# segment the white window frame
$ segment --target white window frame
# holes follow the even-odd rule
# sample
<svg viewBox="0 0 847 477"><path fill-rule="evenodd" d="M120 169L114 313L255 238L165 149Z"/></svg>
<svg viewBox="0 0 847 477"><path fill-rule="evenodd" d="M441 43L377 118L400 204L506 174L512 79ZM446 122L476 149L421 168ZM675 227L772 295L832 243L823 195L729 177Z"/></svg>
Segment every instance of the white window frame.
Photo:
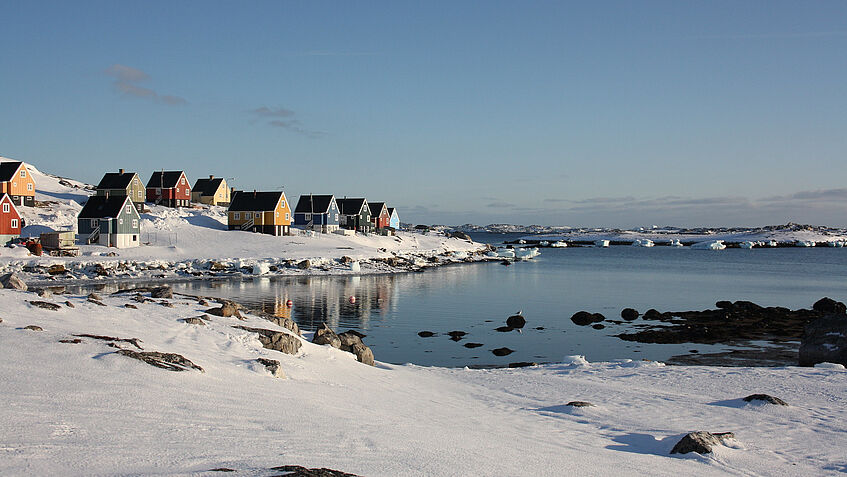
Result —
<svg viewBox="0 0 847 477"><path fill-rule="evenodd" d="M310 213L306 213L304 217L305 220L308 221L312 220L312 214Z"/></svg>
<svg viewBox="0 0 847 477"><path fill-rule="evenodd" d="M290 214L288 213L285 214L285 219L286 221L290 221Z"/></svg>
<svg viewBox="0 0 847 477"><path fill-rule="evenodd" d="M4 203L2 207L2 212L5 213L10 213L10 210L11 208L9 203Z"/></svg>
<svg viewBox="0 0 847 477"><path fill-rule="evenodd" d="M282 200L281 203L281 207L284 208L285 208L286 204L285 206L285 200Z"/></svg>
<svg viewBox="0 0 847 477"><path fill-rule="evenodd" d="M234 212L233 219L234 220L240 220L240 212Z"/></svg>
<svg viewBox="0 0 847 477"><path fill-rule="evenodd" d="M32 191L34 190L33 185L32 183L27 183L27 189L28 191Z"/></svg>
<svg viewBox="0 0 847 477"><path fill-rule="evenodd" d="M133 219L132 222L132 226L133 228L137 228L138 226L138 219Z"/></svg>
<svg viewBox="0 0 847 477"><path fill-rule="evenodd" d="M18 228L18 219L11 219L11 228Z"/></svg>
<svg viewBox="0 0 847 477"><path fill-rule="evenodd" d="M182 177L180 181L181 184L185 185L186 181L184 177Z"/></svg>
<svg viewBox="0 0 847 477"><path fill-rule="evenodd" d="M125 207L125 210L127 214L131 214L132 206L131 204L127 204Z"/></svg>
<svg viewBox="0 0 847 477"><path fill-rule="evenodd" d="M26 176L26 171L25 169L21 169L20 173L20 177L23 178L27 177Z"/></svg>
<svg viewBox="0 0 847 477"><path fill-rule="evenodd" d="M119 225L122 225L123 223L123 218L119 218L118 221L119 219Z"/></svg>
<svg viewBox="0 0 847 477"><path fill-rule="evenodd" d="M94 228L95 227L99 226L99 220L97 219L90 219L90 227Z"/></svg>

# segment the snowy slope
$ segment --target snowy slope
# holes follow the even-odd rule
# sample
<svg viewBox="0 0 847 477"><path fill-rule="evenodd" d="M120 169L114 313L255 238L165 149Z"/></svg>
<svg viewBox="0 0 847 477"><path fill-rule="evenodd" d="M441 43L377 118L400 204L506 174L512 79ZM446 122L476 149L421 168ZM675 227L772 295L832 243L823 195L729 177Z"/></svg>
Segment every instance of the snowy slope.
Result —
<svg viewBox="0 0 847 477"><path fill-rule="evenodd" d="M173 299L173 309L149 302L135 310L123 308L129 297L104 297L105 308L77 296L55 296L47 301L74 304L55 312L34 308L25 301L37 299L34 294L0 289L3 321L0 325L0 377L3 404L0 408L0 475L190 475L222 466L238 470L237 475L273 475L267 468L285 464L327 467L369 476L465 475L834 475L845 470L843 440L847 426L847 374L839 369L670 367L648 362L554 365L517 369L477 370L384 365L370 367L356 362L351 354L305 342L296 357L262 348L255 334L231 328L233 324L283 330L252 315L244 321L213 316L207 326L188 325L177 320L200 314L204 308L191 299ZM205 373L165 371L118 355L102 341L85 338L77 345L58 341L82 333L139 338L144 349L180 353L205 369ZM711 455L668 456L668 452L682 434L695 430L734 431L737 438ZM789 408L743 403L739 398L761 391L789 401ZM288 379L273 378L255 360L258 356L280 360ZM592 401L597 407L574 409L563 405L572 400ZM41 332L22 329L29 324L43 327Z"/></svg>

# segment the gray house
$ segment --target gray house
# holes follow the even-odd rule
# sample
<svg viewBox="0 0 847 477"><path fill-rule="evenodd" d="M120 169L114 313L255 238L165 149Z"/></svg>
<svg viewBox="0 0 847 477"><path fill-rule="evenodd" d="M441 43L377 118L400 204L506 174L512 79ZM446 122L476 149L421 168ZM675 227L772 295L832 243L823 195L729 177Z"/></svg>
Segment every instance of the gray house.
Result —
<svg viewBox="0 0 847 477"><path fill-rule="evenodd" d="M96 243L110 247L123 248L140 246L140 215L128 196L91 196L78 215L78 228L79 240L83 243L89 244Z"/></svg>
<svg viewBox="0 0 847 477"><path fill-rule="evenodd" d="M371 223L371 213L366 198L344 198L336 200L340 215L339 226L346 229L353 230L364 233L370 233L373 227Z"/></svg>
<svg viewBox="0 0 847 477"><path fill-rule="evenodd" d="M339 210L334 195L323 195L305 194L300 197L294 212L294 226L299 228L317 231L323 233L330 233L336 231L339 227Z"/></svg>

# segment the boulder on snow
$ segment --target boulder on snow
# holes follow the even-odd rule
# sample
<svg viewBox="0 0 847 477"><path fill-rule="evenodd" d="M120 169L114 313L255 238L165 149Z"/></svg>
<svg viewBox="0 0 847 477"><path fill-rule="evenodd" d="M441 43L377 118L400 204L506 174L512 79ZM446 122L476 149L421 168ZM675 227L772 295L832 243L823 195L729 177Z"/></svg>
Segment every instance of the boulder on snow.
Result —
<svg viewBox="0 0 847 477"><path fill-rule="evenodd" d="M589 402L583 401L571 401L566 404L566 406L573 407L591 407L595 406L595 405Z"/></svg>
<svg viewBox="0 0 847 477"><path fill-rule="evenodd" d="M269 321L285 328L291 331L298 336L303 336L296 322L289 318L284 317L268 316L264 316L265 319Z"/></svg>
<svg viewBox="0 0 847 477"><path fill-rule="evenodd" d="M471 241L472 241L472 238L466 233L459 231L454 231L449 234L450 239L451 238L457 238L462 240Z"/></svg>
<svg viewBox="0 0 847 477"><path fill-rule="evenodd" d="M151 290L151 298L168 299L173 299L173 292L171 286L163 286L161 287L156 287Z"/></svg>
<svg viewBox="0 0 847 477"><path fill-rule="evenodd" d="M276 360L259 357L256 361L265 366L266 369L270 372L272 376L283 379L287 378L282 370L280 362Z"/></svg>
<svg viewBox="0 0 847 477"><path fill-rule="evenodd" d="M51 275L57 275L66 274L67 272L66 268L61 264L54 264L48 268L47 273Z"/></svg>
<svg viewBox="0 0 847 477"><path fill-rule="evenodd" d="M139 360L156 367L172 371L184 371L194 369L204 372L203 368L195 364L188 359L181 355L174 353L148 352L125 349L119 349L116 353L120 355Z"/></svg>
<svg viewBox="0 0 847 477"><path fill-rule="evenodd" d="M259 334L259 339L264 348L270 349L293 355L297 353L301 346L300 340L296 337L285 332L241 326L233 326L235 328Z"/></svg>
<svg viewBox="0 0 847 477"><path fill-rule="evenodd" d="M847 365L847 316L834 314L819 318L806 325L799 352L799 366L813 366L819 363L827 362Z"/></svg>
<svg viewBox="0 0 847 477"><path fill-rule="evenodd" d="M296 264L298 268L303 270L308 269L311 267L311 261L307 259L303 260Z"/></svg>
<svg viewBox="0 0 847 477"><path fill-rule="evenodd" d="M696 431L688 434L681 439L673 448L670 453L673 454L685 454L691 452L696 452L700 454L704 454L711 453L713 446L720 444L727 439L732 439L736 436L731 432L713 433L702 431Z"/></svg>
<svg viewBox="0 0 847 477"><path fill-rule="evenodd" d="M205 326L206 325L205 320L209 319L207 315L198 315L200 316L185 318L180 321L182 321L187 324L197 325L201 325Z"/></svg>
<svg viewBox="0 0 847 477"><path fill-rule="evenodd" d="M62 306L52 303L43 301L33 300L27 301L32 305L36 307L53 311L58 311Z"/></svg>
<svg viewBox="0 0 847 477"><path fill-rule="evenodd" d="M8 273L0 276L0 285L2 285L2 288L12 289L16 289L24 291L27 291L28 288L24 281L20 279L18 275L14 273Z"/></svg>
<svg viewBox="0 0 847 477"><path fill-rule="evenodd" d="M753 394L743 398L743 401L748 402L757 401L761 401L772 404L784 406L788 406L788 403L779 398L766 394Z"/></svg>
<svg viewBox="0 0 847 477"><path fill-rule="evenodd" d="M239 308L237 304L233 302L229 301L224 301L220 307L207 309L205 313L223 317L234 317L241 319L241 315L238 309Z"/></svg>
<svg viewBox="0 0 847 477"><path fill-rule="evenodd" d="M43 331L43 328L37 325L29 325L22 328L24 329L34 331Z"/></svg>
<svg viewBox="0 0 847 477"><path fill-rule="evenodd" d="M315 331L314 336L312 342L316 344L323 345L329 344L331 346L335 348L341 348L341 340L337 334L328 327L326 323L323 323L321 328Z"/></svg>
<svg viewBox="0 0 847 477"><path fill-rule="evenodd" d="M226 265L220 262L216 261L212 261L210 262L209 263L209 270L212 271L222 271L227 269Z"/></svg>
<svg viewBox="0 0 847 477"><path fill-rule="evenodd" d="M362 343L357 343L353 345L351 352L356 356L356 357L359 362L372 366L376 365L375 364L374 356L372 350L367 346Z"/></svg>

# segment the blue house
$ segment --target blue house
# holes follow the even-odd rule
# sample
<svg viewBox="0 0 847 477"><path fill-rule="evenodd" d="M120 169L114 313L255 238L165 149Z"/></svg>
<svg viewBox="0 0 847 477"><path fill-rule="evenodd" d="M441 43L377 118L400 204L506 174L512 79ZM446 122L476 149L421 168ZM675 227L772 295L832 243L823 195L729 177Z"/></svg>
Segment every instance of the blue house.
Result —
<svg viewBox="0 0 847 477"><path fill-rule="evenodd" d="M339 228L339 209L334 195L323 195L305 194L300 196L294 212L294 226L299 228L317 231L323 233L329 233L333 232Z"/></svg>
<svg viewBox="0 0 847 477"><path fill-rule="evenodd" d="M398 213L396 208L390 207L388 210L390 217L389 222L389 226L395 230L400 230L400 221Z"/></svg>

